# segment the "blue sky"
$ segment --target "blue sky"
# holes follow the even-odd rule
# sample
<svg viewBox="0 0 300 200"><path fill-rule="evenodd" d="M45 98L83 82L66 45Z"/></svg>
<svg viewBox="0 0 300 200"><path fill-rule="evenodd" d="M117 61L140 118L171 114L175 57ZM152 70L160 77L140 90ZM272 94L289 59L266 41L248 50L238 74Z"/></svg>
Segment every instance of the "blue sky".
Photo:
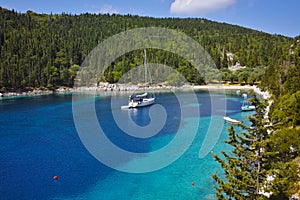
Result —
<svg viewBox="0 0 300 200"><path fill-rule="evenodd" d="M70 1L62 0L50 0L46 1L40 0L0 0L0 6L5 8L12 9L21 12L25 12L29 10L40 13L66 13L77 14L89 12L90 13L105 13L130 14L143 16L162 17L202 17L210 20L238 25L269 33L274 33L292 37L300 35L300 0L210 0L74 0Z"/></svg>

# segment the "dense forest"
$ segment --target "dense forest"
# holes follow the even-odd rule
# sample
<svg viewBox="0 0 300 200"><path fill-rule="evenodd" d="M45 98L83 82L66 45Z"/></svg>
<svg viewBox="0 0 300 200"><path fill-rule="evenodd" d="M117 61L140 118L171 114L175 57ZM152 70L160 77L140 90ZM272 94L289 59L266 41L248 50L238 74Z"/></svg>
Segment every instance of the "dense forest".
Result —
<svg viewBox="0 0 300 200"><path fill-rule="evenodd" d="M211 56L222 75L222 81L255 84L259 82L260 87L271 92L273 101L269 115L270 121L265 121L264 116L265 104L255 98L254 103L258 108L256 114L250 119L252 127L241 126L245 130L239 134L233 127L229 131L229 139L227 143L233 146L233 154L225 154L221 157L214 155L224 169L227 182L216 174L214 178L217 184L216 188L218 199L234 198L232 199L262 199L267 198L259 192L263 189L271 194L270 199L290 199L294 194L300 196L299 164L300 156L300 43L300 37L292 38L279 35L274 35L229 24L214 22L206 19L196 18L156 18L127 15L91 14L72 15L66 14L38 14L31 11L20 13L0 8L0 92L19 91L35 88L43 88L54 89L61 86L72 87L78 70L86 57L95 47L106 39L120 32L140 27L162 27L180 31L198 41ZM165 51L156 51L148 48L149 62L165 64L181 72L189 82L196 84L203 84L208 83L199 74L195 73L195 69L182 58ZM124 73L143 63L143 50L131 52L115 60L105 73L102 81L117 82ZM231 72L228 67L237 63L247 68ZM273 180L267 181L268 176Z"/></svg>
<svg viewBox="0 0 300 200"><path fill-rule="evenodd" d="M60 86L72 86L77 70L91 50L106 39L120 32L140 27L161 27L181 31L200 43L213 59L218 69L222 70L223 80L231 82L248 83L255 83L261 79L264 67L273 65L286 57L289 53L289 47L294 39L278 35L273 35L245 28L224 23L219 23L204 19L194 18L183 19L179 18L156 18L127 15L91 14L72 15L66 14L38 14L31 11L20 13L0 8L0 91L21 90L28 88L56 88ZM192 74L196 74L190 64L179 57L168 52L157 52L150 50L149 61L168 65L181 72L189 82L196 84L202 84L206 81ZM135 51L117 60L102 81L115 82L127 71L144 61L141 52ZM227 68L238 63L242 66L247 66L247 70L233 74Z"/></svg>

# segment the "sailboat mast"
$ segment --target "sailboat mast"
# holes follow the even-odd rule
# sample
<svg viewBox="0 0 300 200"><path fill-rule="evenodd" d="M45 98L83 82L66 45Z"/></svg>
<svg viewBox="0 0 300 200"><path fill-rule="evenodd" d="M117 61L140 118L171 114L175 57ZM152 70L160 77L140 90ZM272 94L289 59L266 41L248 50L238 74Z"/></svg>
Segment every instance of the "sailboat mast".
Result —
<svg viewBox="0 0 300 200"><path fill-rule="evenodd" d="M146 50L145 48L144 50L144 61L145 75L145 84L147 84L147 65L146 67L147 63Z"/></svg>

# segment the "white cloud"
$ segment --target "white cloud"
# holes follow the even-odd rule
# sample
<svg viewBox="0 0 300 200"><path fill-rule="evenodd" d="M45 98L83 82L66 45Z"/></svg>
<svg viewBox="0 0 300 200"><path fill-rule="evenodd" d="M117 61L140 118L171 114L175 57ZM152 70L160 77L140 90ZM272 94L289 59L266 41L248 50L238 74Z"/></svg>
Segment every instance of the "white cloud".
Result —
<svg viewBox="0 0 300 200"><path fill-rule="evenodd" d="M233 4L237 1L235 0L176 0L171 4L170 11L172 14L187 15L199 15L204 14L218 10L228 7L228 6Z"/></svg>
<svg viewBox="0 0 300 200"><path fill-rule="evenodd" d="M111 5L103 5L100 9L99 13L100 12L102 14L107 14L107 13L111 14L115 13L115 14L119 13L119 11Z"/></svg>

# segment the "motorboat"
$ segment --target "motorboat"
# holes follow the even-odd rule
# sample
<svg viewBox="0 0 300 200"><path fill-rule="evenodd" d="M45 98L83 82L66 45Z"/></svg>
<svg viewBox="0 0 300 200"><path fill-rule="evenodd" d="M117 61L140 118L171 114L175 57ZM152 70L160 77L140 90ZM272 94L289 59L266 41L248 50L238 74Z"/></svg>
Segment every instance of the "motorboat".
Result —
<svg viewBox="0 0 300 200"><path fill-rule="evenodd" d="M252 105L247 101L242 104L241 109L243 111L252 111L256 109L257 108L253 105Z"/></svg>
<svg viewBox="0 0 300 200"><path fill-rule="evenodd" d="M237 124L241 123L241 121L235 119L225 116L222 118L227 122Z"/></svg>

